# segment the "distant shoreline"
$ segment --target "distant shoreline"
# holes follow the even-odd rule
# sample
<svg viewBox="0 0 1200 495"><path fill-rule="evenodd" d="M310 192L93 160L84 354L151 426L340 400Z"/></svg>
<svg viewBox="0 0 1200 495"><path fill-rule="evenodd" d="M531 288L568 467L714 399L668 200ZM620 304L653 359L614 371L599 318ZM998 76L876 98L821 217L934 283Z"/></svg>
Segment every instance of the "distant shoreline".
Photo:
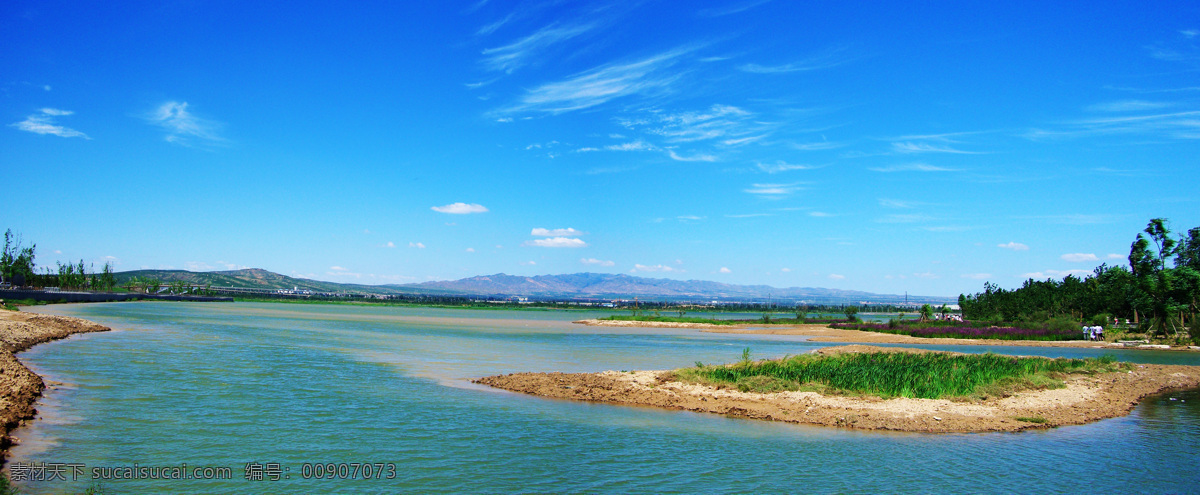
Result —
<svg viewBox="0 0 1200 495"><path fill-rule="evenodd" d="M1014 431L1087 423L1128 414L1144 397L1165 391L1200 387L1200 367L1194 366L1145 364L1127 372L1112 372L1095 375L1069 375L1064 388L1020 392L1012 396L962 402L940 399L929 399L826 396L813 392L755 393L673 381L671 371L652 371L584 373L518 373L481 378L473 382L515 392L545 397L684 410L783 422L862 429L944 433L963 432ZM820 353L857 352L936 352L917 349L887 348L854 345L821 349Z"/></svg>

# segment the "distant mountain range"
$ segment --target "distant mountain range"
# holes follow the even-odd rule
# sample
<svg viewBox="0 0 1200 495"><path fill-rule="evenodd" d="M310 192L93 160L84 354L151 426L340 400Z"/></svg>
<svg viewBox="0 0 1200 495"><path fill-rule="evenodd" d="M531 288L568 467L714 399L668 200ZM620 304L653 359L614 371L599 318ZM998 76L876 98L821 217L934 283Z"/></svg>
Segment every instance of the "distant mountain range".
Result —
<svg viewBox="0 0 1200 495"><path fill-rule="evenodd" d="M762 301L773 300L782 304L807 303L814 304L905 303L906 296L834 289L801 287L779 288L763 285L738 285L698 280L678 280L638 277L622 274L581 273L560 275L520 276L501 274L473 277L452 281L380 285L345 284L290 277L260 269L245 269L233 271L195 272L180 270L141 270L115 273L119 284L124 284L134 277L156 278L164 282L183 281L191 284L276 290L296 288L318 292L349 292L388 295L452 295L490 297L528 297L538 299L622 299L708 301ZM953 304L956 298L909 295L906 301L910 303Z"/></svg>

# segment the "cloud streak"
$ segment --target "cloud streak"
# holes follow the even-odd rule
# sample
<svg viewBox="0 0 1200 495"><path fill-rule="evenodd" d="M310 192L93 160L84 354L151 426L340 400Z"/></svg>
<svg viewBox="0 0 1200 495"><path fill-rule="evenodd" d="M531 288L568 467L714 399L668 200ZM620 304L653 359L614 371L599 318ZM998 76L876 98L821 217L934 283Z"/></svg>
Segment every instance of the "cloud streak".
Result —
<svg viewBox="0 0 1200 495"><path fill-rule="evenodd" d="M529 113L558 114L595 107L616 99L637 95L646 95L668 91L671 85L682 76L682 72L667 70L676 64L682 56L690 52L693 48L678 48L636 61L606 64L569 77L561 81L544 84L530 90L515 104L496 112L502 115Z"/></svg>
<svg viewBox="0 0 1200 495"><path fill-rule="evenodd" d="M479 204L470 204L459 202L448 204L449 205L431 207L431 210L441 213L450 214L471 214L484 213L489 211L487 208Z"/></svg>
<svg viewBox="0 0 1200 495"><path fill-rule="evenodd" d="M75 112L51 108L41 108L39 112L28 116L23 121L11 124L11 126L23 131L44 135L53 135L66 138L77 137L90 140L91 138L84 133L68 127L58 125L54 117L70 116Z"/></svg>
<svg viewBox="0 0 1200 495"><path fill-rule="evenodd" d="M523 244L527 246L553 248L579 248L588 247L587 243L580 239L568 237L552 237L554 238L538 239L527 241Z"/></svg>
<svg viewBox="0 0 1200 495"><path fill-rule="evenodd" d="M221 124L213 121L201 118L189 112L187 102L168 101L162 104L146 117L147 121L163 129L167 134L164 139L169 143L192 147L197 143L210 145L223 143L225 140L218 134Z"/></svg>

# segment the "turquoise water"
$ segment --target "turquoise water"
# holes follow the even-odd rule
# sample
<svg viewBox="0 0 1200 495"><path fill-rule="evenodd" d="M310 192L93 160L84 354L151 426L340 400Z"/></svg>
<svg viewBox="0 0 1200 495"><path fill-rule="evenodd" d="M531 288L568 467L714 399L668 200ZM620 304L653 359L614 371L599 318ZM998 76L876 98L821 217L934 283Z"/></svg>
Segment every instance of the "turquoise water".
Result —
<svg viewBox="0 0 1200 495"><path fill-rule="evenodd" d="M41 345L19 356L49 380L63 382L44 397L38 421L16 433L25 442L13 450L12 462L85 465L78 481L18 481L23 493L78 493L89 487L92 468L147 466L229 467L233 480L125 480L101 482L107 491L122 493L185 492L717 492L1200 492L1196 468L1200 460L1200 393L1189 391L1147 400L1130 415L1085 425L1034 432L942 435L856 431L736 419L715 415L536 398L474 386L469 378L518 371L587 371L666 368L737 360L745 346L758 358L802 353L824 345L784 336L720 335L690 330L588 327L569 323L587 315L576 312L488 311L278 304L141 302L41 307L38 311L86 317L118 330ZM382 463L393 479L303 479L306 463ZM1200 365L1200 354L1125 350L1114 354L1127 361ZM954 350L1073 356L1099 355L1099 350L963 346ZM291 479L246 481L246 463L277 463Z"/></svg>

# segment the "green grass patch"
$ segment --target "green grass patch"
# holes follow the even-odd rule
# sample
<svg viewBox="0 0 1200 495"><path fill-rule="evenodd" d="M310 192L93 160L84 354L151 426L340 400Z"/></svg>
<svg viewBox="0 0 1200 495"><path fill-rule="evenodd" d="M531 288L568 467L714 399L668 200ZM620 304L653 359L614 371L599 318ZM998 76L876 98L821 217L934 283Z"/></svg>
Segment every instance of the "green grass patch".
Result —
<svg viewBox="0 0 1200 495"><path fill-rule="evenodd" d="M1015 420L1020 421L1040 424L1046 423L1047 419L1040 417L1016 417Z"/></svg>
<svg viewBox="0 0 1200 495"><path fill-rule="evenodd" d="M1018 390L1057 388L1064 386L1062 379L1068 374L1116 371L1130 367L1111 356L1083 359L1022 358L992 354L957 355L941 353L848 353L833 355L810 354L773 360L755 361L744 360L730 365L708 365L674 370L676 380L762 393L798 390L816 391L825 394L942 399L968 399L1010 395Z"/></svg>

